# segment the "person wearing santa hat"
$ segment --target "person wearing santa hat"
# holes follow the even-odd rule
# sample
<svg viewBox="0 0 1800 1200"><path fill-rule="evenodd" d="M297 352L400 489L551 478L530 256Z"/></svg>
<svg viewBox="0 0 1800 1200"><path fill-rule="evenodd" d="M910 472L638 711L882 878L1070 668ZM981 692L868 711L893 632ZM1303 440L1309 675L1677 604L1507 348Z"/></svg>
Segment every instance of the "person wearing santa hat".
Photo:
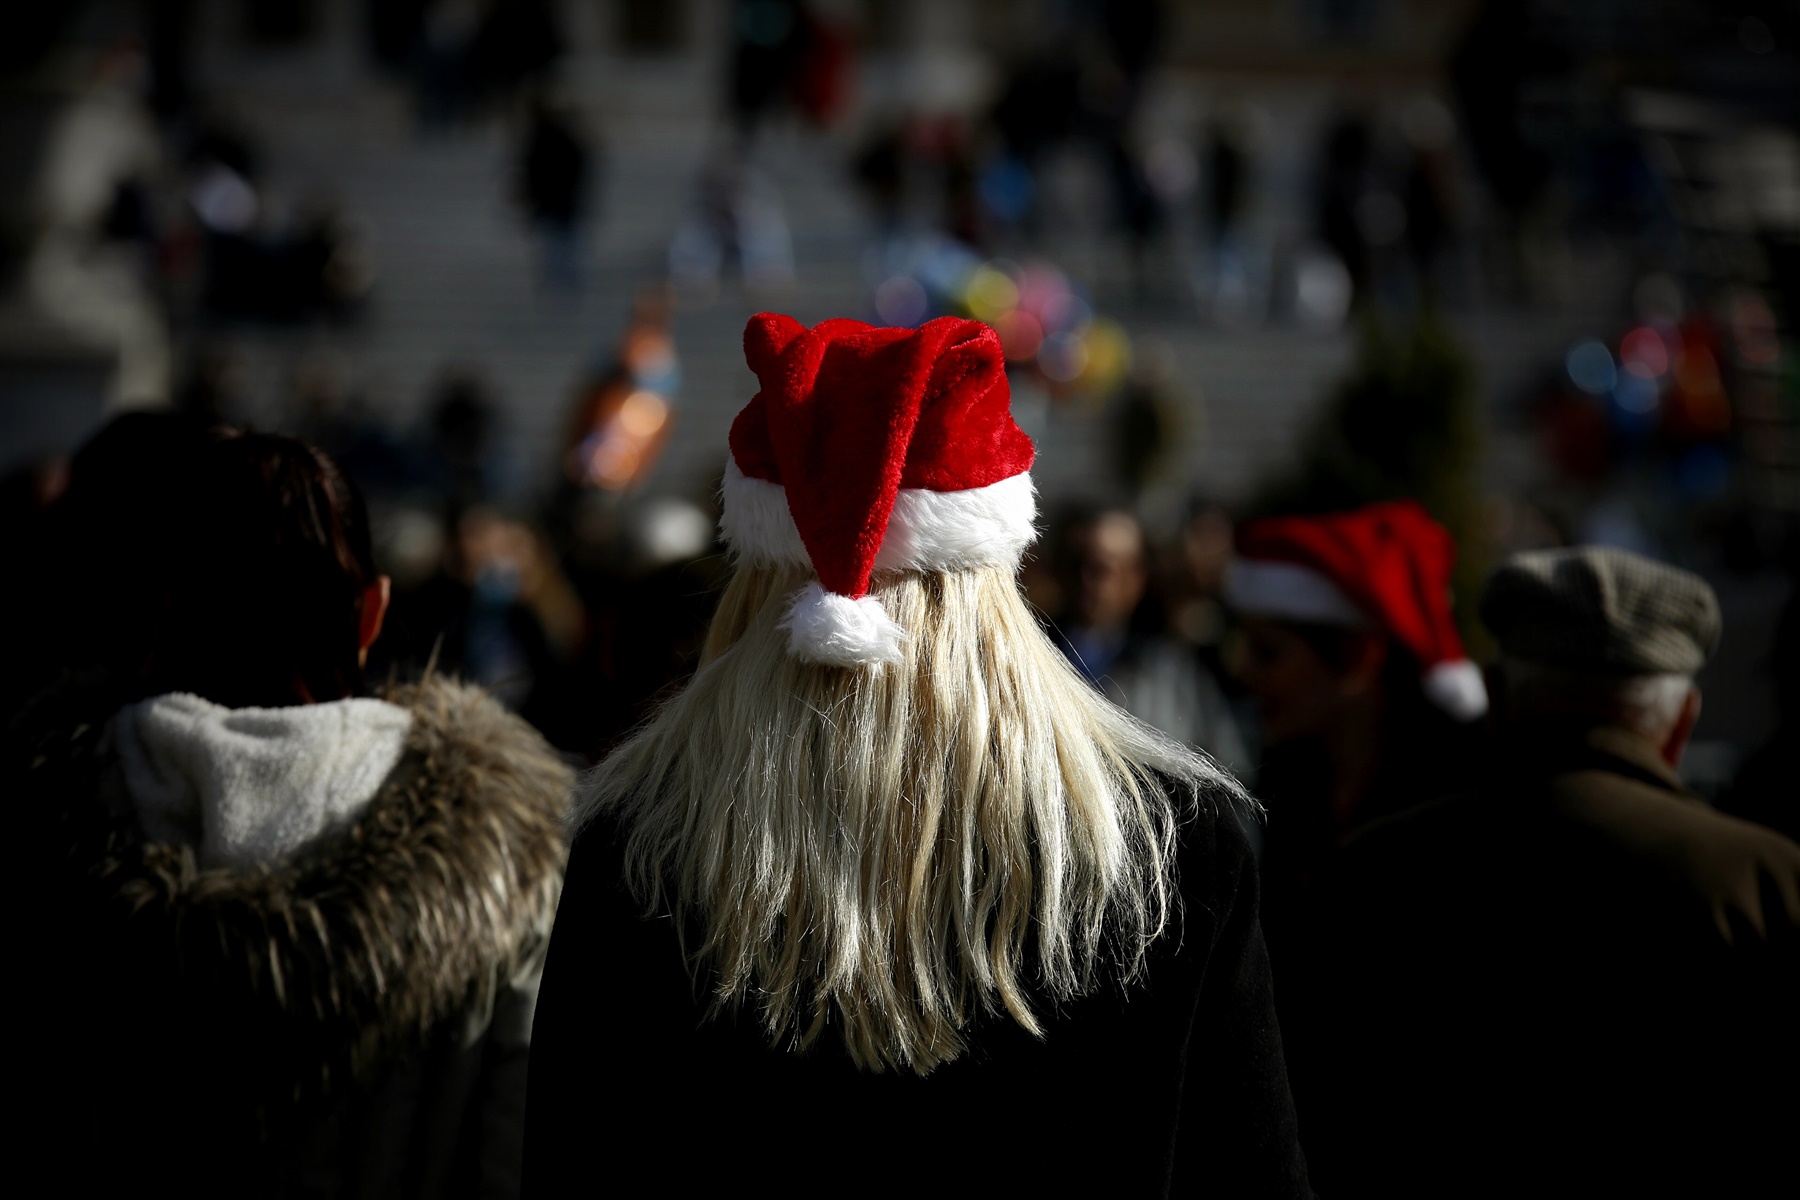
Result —
<svg viewBox="0 0 1800 1200"><path fill-rule="evenodd" d="M1495 641L1493 751L1466 789L1369 827L1337 856L1317 895L1318 951L1296 1011L1289 972L1279 977L1310 1161L1332 1197L1680 1197L1800 1197L1800 846L1773 830L1717 812L1688 791L1677 771L1703 705L1696 678L1728 631L1714 589L1698 575L1621 549L1584 546L1515 553L1486 582L1478 612Z"/></svg>
<svg viewBox="0 0 1800 1200"><path fill-rule="evenodd" d="M1258 790L1269 809L1264 860L1264 924L1279 967L1290 932L1301 922L1309 887L1331 852L1354 830L1383 815L1426 801L1454 787L1470 755L1479 749L1487 699L1480 671L1465 655L1451 612L1450 580L1456 551L1449 533L1412 501L1394 501L1345 512L1263 518L1244 525L1227 575L1225 599L1241 620L1240 674L1257 706L1264 747Z"/></svg>
<svg viewBox="0 0 1800 1200"><path fill-rule="evenodd" d="M577 788L574 848L535 1020L526 1145L527 1195L589 1195L611 1187L688 1194L877 1195L1308 1195L1257 914L1257 869L1234 814L1255 802L1218 766L1115 708L1062 657L1025 604L1015 572L1034 535L1033 445L1012 420L1001 343L985 324L947 317L907 330L761 314L746 329L745 354L761 388L732 424L720 529L736 560L692 681Z"/></svg>

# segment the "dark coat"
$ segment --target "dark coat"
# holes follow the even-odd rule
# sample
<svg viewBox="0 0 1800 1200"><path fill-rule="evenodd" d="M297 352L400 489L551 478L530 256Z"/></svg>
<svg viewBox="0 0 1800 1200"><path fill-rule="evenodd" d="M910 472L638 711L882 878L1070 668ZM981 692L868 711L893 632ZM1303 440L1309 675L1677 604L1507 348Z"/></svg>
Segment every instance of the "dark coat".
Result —
<svg viewBox="0 0 1800 1200"><path fill-rule="evenodd" d="M1282 1010L1292 1034L1295 1090L1320 1185L1329 1196L1748 1196L1800 1194L1800 1054L1800 935L1775 901L1766 938L1740 925L1729 943L1715 920L1723 880L1759 863L1792 874L1800 855L1778 835L1699 810L1649 743L1624 730L1600 729L1584 735L1514 737L1485 789L1376 823L1346 847L1322 886L1312 972L1293 980Z"/></svg>
<svg viewBox="0 0 1800 1200"><path fill-rule="evenodd" d="M622 858L612 829L595 825L576 842L538 1008L527 1125L527 1196L626 1194L837 1196L1164 1196L1293 1197L1309 1195L1291 1107L1259 926L1255 865L1233 816L1208 812L1187 828L1180 859L1185 924L1153 947L1145 980L1125 993L1110 985L1051 1013L1041 1042L1005 1018L975 1028L968 1052L929 1075L860 1072L827 1040L805 1054L772 1047L756 1024L706 1016L668 918L648 919L620 884Z"/></svg>
<svg viewBox="0 0 1800 1200"><path fill-rule="evenodd" d="M25 1079L32 1106L22 1143L53 1164L58 1192L123 1195L159 1180L193 1196L500 1196L516 1194L531 1011L565 856L561 820L572 775L537 734L479 690L436 679L385 696L414 716L402 756L360 817L282 860L252 869L197 869L191 848L145 842L130 808L108 803L108 718L118 705L88 692L47 698L10 731L4 760L5 798L25 838L28 877L10 880L37 898L30 948L45 998L35 1029L58 1054Z"/></svg>
<svg viewBox="0 0 1800 1200"><path fill-rule="evenodd" d="M1284 980L1303 967L1307 948L1296 940L1318 901L1313 890L1347 840L1370 824L1465 789L1474 777L1470 769L1485 749L1485 729L1478 724L1458 722L1428 703L1414 686L1409 690L1391 689L1392 703L1375 776L1356 811L1346 816L1334 812L1333 779L1324 746L1309 741L1269 747L1258 772L1256 792L1268 809L1260 869L1263 883L1262 919L1277 977Z"/></svg>

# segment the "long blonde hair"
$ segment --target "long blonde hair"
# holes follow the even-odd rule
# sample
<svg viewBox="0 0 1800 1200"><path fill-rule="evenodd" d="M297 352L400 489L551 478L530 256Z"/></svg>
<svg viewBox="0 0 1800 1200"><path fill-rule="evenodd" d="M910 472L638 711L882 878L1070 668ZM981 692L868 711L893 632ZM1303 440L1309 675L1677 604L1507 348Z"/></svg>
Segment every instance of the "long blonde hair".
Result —
<svg viewBox="0 0 1800 1200"><path fill-rule="evenodd" d="M626 830L626 881L639 901L701 935L689 960L708 975L717 1007L755 1006L773 1043L806 1048L835 1020L851 1059L863 1069L909 1068L922 1075L961 1053L970 1021L1001 1009L1034 1035L1043 1031L1025 993L1032 982L1052 1004L1092 990L1106 973L1124 983L1137 976L1148 948L1177 915L1173 852L1180 798L1245 799L1227 772L1115 708L1075 672L1033 619L1009 567L878 576L873 592L909 635L903 662L872 668L823 667L791 657L779 623L790 595L812 577L805 569L748 565L739 570L724 592L693 681L585 779L577 799L577 827L607 812Z"/></svg>

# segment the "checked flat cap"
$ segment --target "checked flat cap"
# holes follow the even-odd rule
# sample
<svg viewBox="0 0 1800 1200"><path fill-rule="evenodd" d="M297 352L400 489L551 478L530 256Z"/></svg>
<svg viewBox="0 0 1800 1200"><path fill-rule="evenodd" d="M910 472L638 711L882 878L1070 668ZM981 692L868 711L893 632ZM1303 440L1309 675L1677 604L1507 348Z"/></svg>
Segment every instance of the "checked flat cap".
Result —
<svg viewBox="0 0 1800 1200"><path fill-rule="evenodd" d="M1722 630L1719 607L1713 589L1697 575L1627 551L1593 546L1515 554L1493 573L1480 600L1479 613L1508 657L1571 670L1626 674L1696 674L1716 647Z"/></svg>

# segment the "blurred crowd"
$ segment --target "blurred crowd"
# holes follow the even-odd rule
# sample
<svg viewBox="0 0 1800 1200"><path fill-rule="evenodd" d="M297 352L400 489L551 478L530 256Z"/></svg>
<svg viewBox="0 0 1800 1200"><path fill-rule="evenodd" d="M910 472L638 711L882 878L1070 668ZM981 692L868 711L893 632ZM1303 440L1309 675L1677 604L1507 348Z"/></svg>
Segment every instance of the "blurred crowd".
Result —
<svg viewBox="0 0 1800 1200"><path fill-rule="evenodd" d="M353 1128L426 1092L462 1098L445 1122L517 1121L534 983L470 998L471 978L524 980L540 962L562 850L549 841L572 771L598 763L692 676L733 563L718 533L724 438L693 487L657 473L676 435L749 396L703 394L682 319L713 305L807 296L805 241L765 149L797 128L863 206L855 317L893 327L970 316L998 332L1019 408L1077 417L1105 444L1098 476L1043 500L1043 537L1019 575L1041 624L1085 680L1136 718L1230 770L1262 803L1247 819L1301 1134L1320 1195L1450 1195L1467 1170L1529 1190L1570 1160L1593 1193L1759 1195L1753 1175L1800 1179L1787 1100L1764 1097L1768 1064L1796 1065L1800 875L1800 273L1800 18L1786 5L1750 2L1714 19L1670 4L1584 15L1556 3L1470 3L1429 87L1335 106L1294 185L1253 87L1216 86L1199 118L1171 124L1157 90L1186 8L1150 0L1054 5L999 54L979 103L856 107L855 72L880 54L876 16L801 0L732 0L718 7L716 128L681 205L627 282L631 304L563 373L551 455L520 453L516 401L478 358L444 345L435 381L402 407L345 353L385 280L364 218L333 195L294 194L193 58L198 4L148 3L139 36L104 43L43 136L30 228L5 230L5 310L29 310L106 348L106 395L76 439L6 457L0 521L12 575L0 621L16 638L1 688L10 771L67 749L126 707L189 692L228 710L393 697L467 759L484 739L519 750L503 784L528 862L502 899L525 913L465 975L398 1016L320 966L334 951L303 938L252 969L264 998L300 968L327 1035L233 1021L294 1051L253 1088L262 1121L413 1040L343 1030L467 1026L461 1048L280 1153L366 1167ZM602 284L598 245L619 163L572 80L568 5L374 0L356 7L361 55L403 94L421 140L502 130L505 210L531 240L543 294L571 305ZM1172 446L1202 407L1165 340L1172 322L1188 332L1343 337L1349 362L1272 470L1239 495L1184 476ZM1618 283L1513 395L1487 392L1461 315L1589 296L1595 245ZM261 861L273 892L300 894L278 855L138 861L117 829L68 831L40 813L38 835L107 846L102 873L137 881L92 904L175 912L197 871ZM321 4L241 4L243 37L279 49L316 36ZM1324 55L1354 50L1381 4L1300 5ZM65 23L8 16L7 78L26 77L69 36ZM626 46L663 53L681 37L672 5L612 5ZM316 332L273 390L248 370L246 334ZM97 1051L172 1073L147 1009ZM346 577L269 607L296 544ZM328 608L355 645L324 675L291 666L330 658L295 633ZM65 947L37 947L71 982L127 986ZM344 916L321 904L242 920L293 929ZM1500 803L1528 793L1568 805L1533 825ZM1702 724L1701 691L1724 712L1752 712L1751 733ZM371 948L373 968L429 974L425 959ZM410 761L395 740L363 803ZM252 947L257 933L220 916L219 946ZM236 675L238 646L274 673Z"/></svg>

